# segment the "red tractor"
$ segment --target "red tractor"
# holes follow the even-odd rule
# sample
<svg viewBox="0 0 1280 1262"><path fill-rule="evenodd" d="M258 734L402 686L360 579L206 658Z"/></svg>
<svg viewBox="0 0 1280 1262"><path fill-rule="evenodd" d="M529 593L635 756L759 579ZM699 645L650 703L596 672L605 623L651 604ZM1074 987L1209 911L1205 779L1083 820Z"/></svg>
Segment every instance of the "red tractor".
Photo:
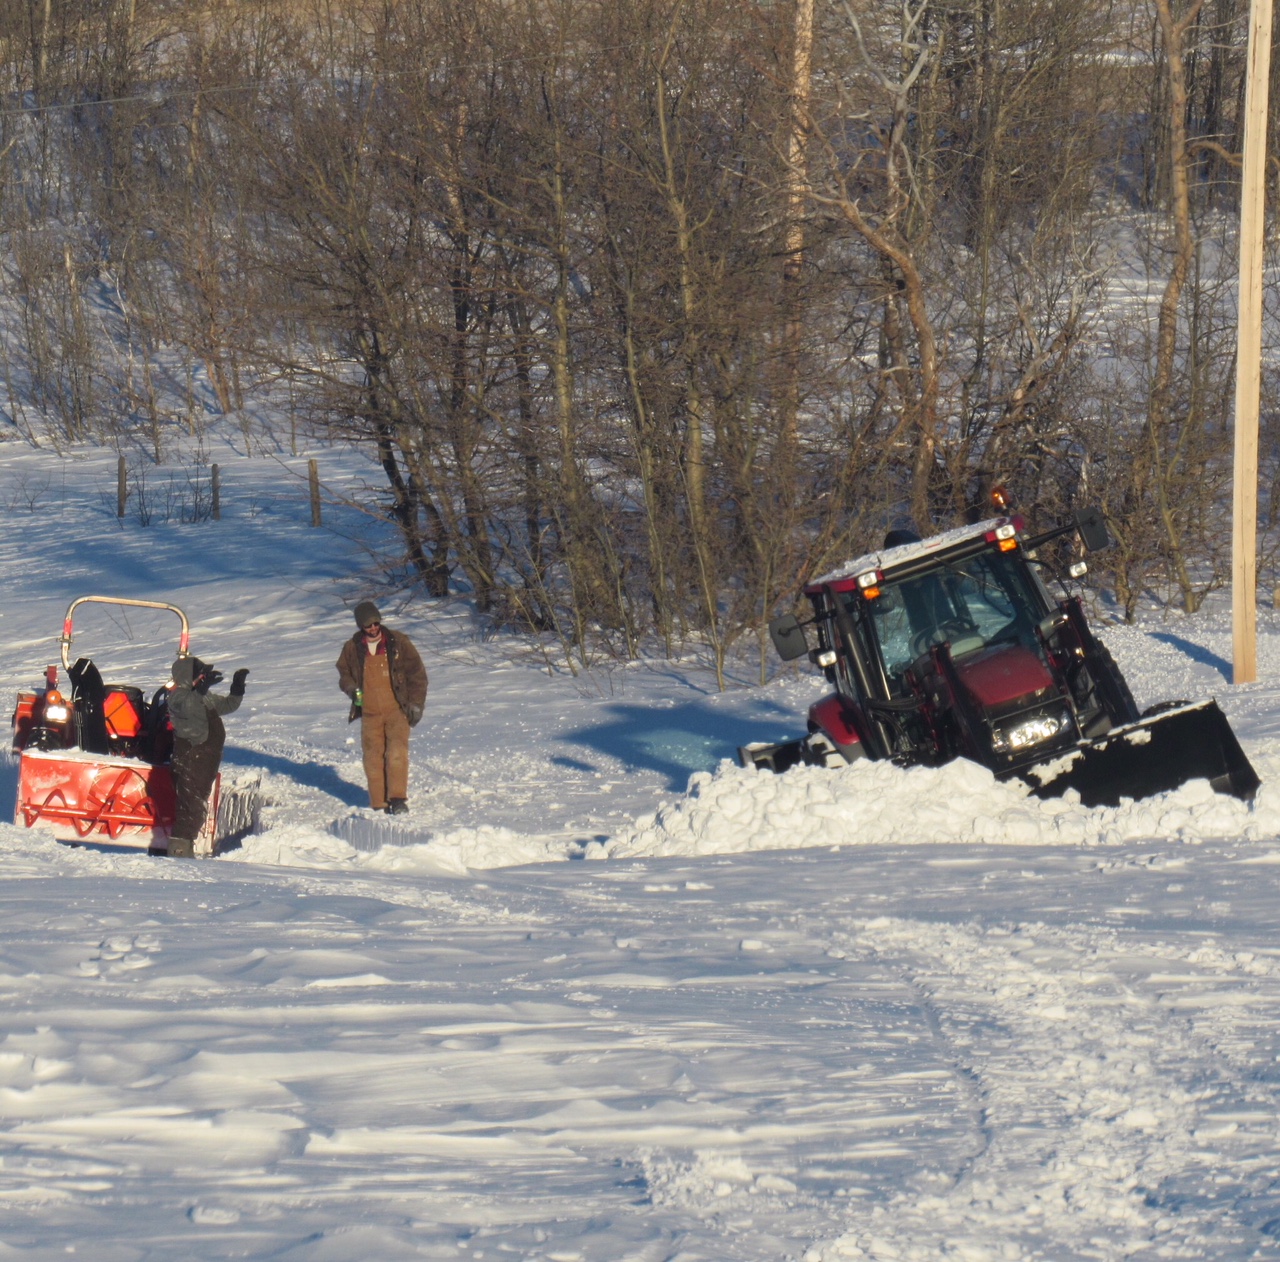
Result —
<svg viewBox="0 0 1280 1262"><path fill-rule="evenodd" d="M814 615L803 623L790 614L769 625L774 645L784 661L808 655L836 690L809 708L808 735L776 745L753 744L738 751L742 764L781 772L796 764L841 765L859 758L891 759L903 765L939 765L962 756L988 767L1000 778L1020 777L1042 798L1075 789L1086 806L1112 805L1166 791L1195 778L1206 778L1215 790L1251 800L1260 782L1216 702L1166 703L1141 714L1115 661L1089 628L1080 597L1066 594L1066 583L1087 571L1080 559L1055 576L1037 554L1071 535L1090 553L1111 543L1100 512L1085 509L1061 526L1028 537L1021 517L1005 516L922 540L906 532L891 532L884 546L805 587ZM1054 598L1045 582L1054 576L1063 588L1063 597ZM810 647L803 629L814 627L818 646Z"/></svg>
<svg viewBox="0 0 1280 1262"><path fill-rule="evenodd" d="M176 805L169 762L173 738L167 710L167 684L147 696L141 688L126 684L104 684L97 666L88 658L70 659L76 607L89 603L170 611L181 621L177 657L189 655L189 622L181 609L168 603L87 595L72 602L65 615L60 643L66 686L61 686L57 664L46 667L43 687L19 692L13 719L13 751L21 756L14 819L19 826L44 829L61 841L143 849L153 854L165 854ZM195 846L197 855L216 855L253 828L258 806L257 784L225 789L219 777L211 794L207 819Z"/></svg>

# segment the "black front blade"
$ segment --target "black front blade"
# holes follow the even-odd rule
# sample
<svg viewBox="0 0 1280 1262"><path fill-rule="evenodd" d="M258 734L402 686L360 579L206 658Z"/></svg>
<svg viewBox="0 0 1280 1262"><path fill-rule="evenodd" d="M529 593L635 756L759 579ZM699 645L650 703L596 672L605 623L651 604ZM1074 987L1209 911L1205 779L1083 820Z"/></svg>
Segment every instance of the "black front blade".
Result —
<svg viewBox="0 0 1280 1262"><path fill-rule="evenodd" d="M1215 791L1251 801L1261 782L1215 700L1172 709L1131 724L1044 763L1017 772L1032 788L1034 795L1044 798L1059 796L1075 788L1084 806L1118 806L1122 798L1139 799L1172 790L1193 779L1207 779Z"/></svg>
<svg viewBox="0 0 1280 1262"><path fill-rule="evenodd" d="M739 747L738 756L740 765L746 768L766 769L780 774L795 766L813 762L808 755L807 739L802 737L777 744L757 744Z"/></svg>

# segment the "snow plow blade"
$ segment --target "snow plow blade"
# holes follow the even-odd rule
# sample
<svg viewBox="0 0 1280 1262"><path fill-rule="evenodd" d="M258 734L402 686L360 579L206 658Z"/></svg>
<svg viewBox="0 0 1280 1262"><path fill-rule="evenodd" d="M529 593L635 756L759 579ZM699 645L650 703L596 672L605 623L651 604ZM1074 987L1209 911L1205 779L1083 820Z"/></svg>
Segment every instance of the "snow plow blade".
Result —
<svg viewBox="0 0 1280 1262"><path fill-rule="evenodd" d="M824 761L814 757L807 738L802 737L775 744L755 743L738 748L738 760L741 767L772 771L780 774L797 765L824 765Z"/></svg>
<svg viewBox="0 0 1280 1262"><path fill-rule="evenodd" d="M1118 806L1122 798L1137 800L1174 789L1193 779L1207 779L1215 791L1251 801L1261 782L1215 700L1169 709L1120 728L1041 765L1022 769L1014 773L1029 783L1035 795L1043 798L1061 796L1070 789L1076 790L1084 807Z"/></svg>

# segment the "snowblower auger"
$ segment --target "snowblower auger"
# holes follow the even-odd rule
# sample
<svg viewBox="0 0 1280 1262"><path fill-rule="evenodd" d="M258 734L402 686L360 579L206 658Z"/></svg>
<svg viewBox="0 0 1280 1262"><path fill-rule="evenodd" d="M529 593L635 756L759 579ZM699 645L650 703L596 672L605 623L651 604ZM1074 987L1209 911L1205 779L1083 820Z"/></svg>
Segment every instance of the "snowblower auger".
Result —
<svg viewBox="0 0 1280 1262"><path fill-rule="evenodd" d="M165 687L159 687L148 701L141 688L122 684L104 684L97 666L88 658L70 659L74 611L82 604L93 603L168 611L179 617L178 657L189 653L189 623L181 608L163 602L87 595L72 602L64 618L59 654L71 688L68 694L59 689L57 664L46 667L43 688L19 692L13 720L13 750L20 755L14 822L22 827L42 829L61 841L165 852L176 806L169 763L172 741ZM215 782L204 827L196 841L196 855L210 856L230 847L255 827L260 797L256 780L226 784L220 775Z"/></svg>
<svg viewBox="0 0 1280 1262"><path fill-rule="evenodd" d="M1207 779L1215 791L1250 800L1261 783L1216 702L1164 704L1140 715L1122 673L1089 627L1079 597L1053 598L1044 582L1050 568L1036 550L1075 534L1090 553L1111 543L1099 512L1087 509L1054 529L1028 537L1020 517L1002 517L923 540L906 532L892 532L881 550L863 557L804 588L815 613L803 624L789 614L769 626L775 647L785 661L807 654L836 690L809 708L808 735L778 744L745 745L738 753L743 765L783 772L796 765L840 765L864 757L914 765L938 765L963 756L988 767L1001 779L1020 777L1042 798L1075 790L1086 806L1110 805L1167 791L1194 779ZM1056 577L1064 584L1085 574L1087 566L1079 559ZM805 626L816 628L817 648L809 647Z"/></svg>

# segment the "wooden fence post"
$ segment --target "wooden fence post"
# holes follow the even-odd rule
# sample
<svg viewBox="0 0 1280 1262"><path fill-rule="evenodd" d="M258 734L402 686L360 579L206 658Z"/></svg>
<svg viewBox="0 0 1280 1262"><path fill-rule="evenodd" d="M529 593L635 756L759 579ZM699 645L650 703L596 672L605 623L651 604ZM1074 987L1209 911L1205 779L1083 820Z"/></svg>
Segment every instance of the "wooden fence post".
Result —
<svg viewBox="0 0 1280 1262"><path fill-rule="evenodd" d="M211 518L216 521L220 521L220 472L218 463L212 463L211 468Z"/></svg>
<svg viewBox="0 0 1280 1262"><path fill-rule="evenodd" d="M127 495L127 481L126 460L122 454L118 457L117 474L117 517L123 519L126 511Z"/></svg>
<svg viewBox="0 0 1280 1262"><path fill-rule="evenodd" d="M308 461L309 484L311 511L311 525L318 528L321 524L321 511L320 488L318 473L317 461L313 458Z"/></svg>

